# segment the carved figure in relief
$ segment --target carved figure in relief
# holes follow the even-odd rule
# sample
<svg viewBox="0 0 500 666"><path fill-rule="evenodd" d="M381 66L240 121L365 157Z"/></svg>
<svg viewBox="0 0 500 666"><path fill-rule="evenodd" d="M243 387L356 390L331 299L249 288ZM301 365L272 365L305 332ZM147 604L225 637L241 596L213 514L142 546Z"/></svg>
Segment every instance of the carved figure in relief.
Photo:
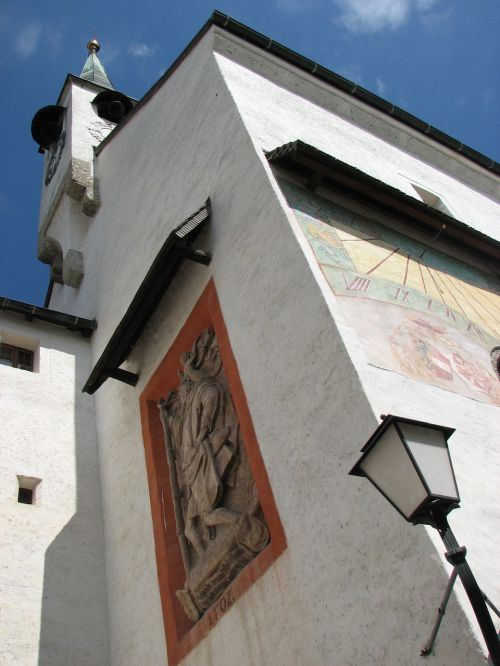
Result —
<svg viewBox="0 0 500 666"><path fill-rule="evenodd" d="M219 505L223 489L223 479L227 476L237 460L235 443L230 440L231 426L225 424L227 410L225 403L226 397L222 388L215 378L221 366L217 348L213 344L214 336L209 331L205 331L196 342L192 352L183 354L182 358L184 370L182 385L184 404L182 423L178 439L178 460L187 498L187 507L185 521L185 535L200 556L205 549L208 539L214 536L214 528L217 524L232 523L238 514Z"/></svg>
<svg viewBox="0 0 500 666"><path fill-rule="evenodd" d="M158 404L164 428L176 518L177 531L187 577L185 589L176 592L189 618L195 620L220 596L234 577L268 542L268 531L261 514L259 502L250 468L240 439L239 426L222 365L216 338L213 331L205 330L196 339L190 352L181 355L182 369L179 387Z"/></svg>

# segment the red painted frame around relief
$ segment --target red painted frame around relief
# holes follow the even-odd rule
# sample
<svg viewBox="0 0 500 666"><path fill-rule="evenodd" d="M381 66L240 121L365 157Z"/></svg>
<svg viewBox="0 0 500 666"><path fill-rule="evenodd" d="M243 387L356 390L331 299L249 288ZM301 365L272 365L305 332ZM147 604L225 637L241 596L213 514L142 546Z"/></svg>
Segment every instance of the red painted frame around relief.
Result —
<svg viewBox="0 0 500 666"><path fill-rule="evenodd" d="M152 376L140 398L140 406L155 544L157 567L165 630L169 665L174 666L197 645L234 602L265 572L286 547L286 541L257 441L236 362L232 352L213 280L211 279L171 347ZM241 572L212 607L195 624L186 617L174 592L182 588L185 576L177 535L163 429L157 404L160 398L164 398L179 385L180 355L191 348L194 341L205 328L211 328L215 331L223 364L240 426L242 437L270 535L270 542Z"/></svg>

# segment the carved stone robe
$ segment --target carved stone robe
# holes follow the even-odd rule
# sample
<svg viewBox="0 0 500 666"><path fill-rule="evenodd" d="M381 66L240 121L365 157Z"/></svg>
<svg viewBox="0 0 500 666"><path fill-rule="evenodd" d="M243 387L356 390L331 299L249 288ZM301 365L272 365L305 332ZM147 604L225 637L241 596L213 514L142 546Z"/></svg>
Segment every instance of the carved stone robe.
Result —
<svg viewBox="0 0 500 666"><path fill-rule="evenodd" d="M190 491L186 519L187 523L198 516L204 524L204 518L215 509L220 501L223 490L222 479L234 457L234 447L229 440L230 428L224 425L226 418L226 397L222 388L214 378L204 378L195 383L188 396L181 433L179 458L183 482Z"/></svg>

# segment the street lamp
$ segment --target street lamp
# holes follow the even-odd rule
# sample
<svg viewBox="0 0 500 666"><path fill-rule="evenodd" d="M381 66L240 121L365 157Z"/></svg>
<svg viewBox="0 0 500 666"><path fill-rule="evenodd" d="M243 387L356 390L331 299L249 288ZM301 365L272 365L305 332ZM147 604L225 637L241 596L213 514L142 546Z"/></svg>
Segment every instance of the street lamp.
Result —
<svg viewBox="0 0 500 666"><path fill-rule="evenodd" d="M445 555L448 561L453 564L469 597L489 651L494 666L500 666L500 643L483 596L465 558L467 549L459 546L447 522L448 513L459 506L460 499L447 443L454 429L405 418L389 415L384 417L382 422L361 450L362 456L350 471L351 475L367 477L409 523L415 524L428 524L437 529L447 549Z"/></svg>

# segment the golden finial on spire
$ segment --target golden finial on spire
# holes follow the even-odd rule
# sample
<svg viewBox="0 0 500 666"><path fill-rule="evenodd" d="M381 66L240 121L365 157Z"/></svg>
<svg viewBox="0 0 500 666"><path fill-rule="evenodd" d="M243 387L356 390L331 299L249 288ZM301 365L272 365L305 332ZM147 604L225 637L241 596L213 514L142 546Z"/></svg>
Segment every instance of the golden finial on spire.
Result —
<svg viewBox="0 0 500 666"><path fill-rule="evenodd" d="M87 47L89 54L92 52L97 53L100 49L100 44L96 38L92 39L87 43Z"/></svg>

